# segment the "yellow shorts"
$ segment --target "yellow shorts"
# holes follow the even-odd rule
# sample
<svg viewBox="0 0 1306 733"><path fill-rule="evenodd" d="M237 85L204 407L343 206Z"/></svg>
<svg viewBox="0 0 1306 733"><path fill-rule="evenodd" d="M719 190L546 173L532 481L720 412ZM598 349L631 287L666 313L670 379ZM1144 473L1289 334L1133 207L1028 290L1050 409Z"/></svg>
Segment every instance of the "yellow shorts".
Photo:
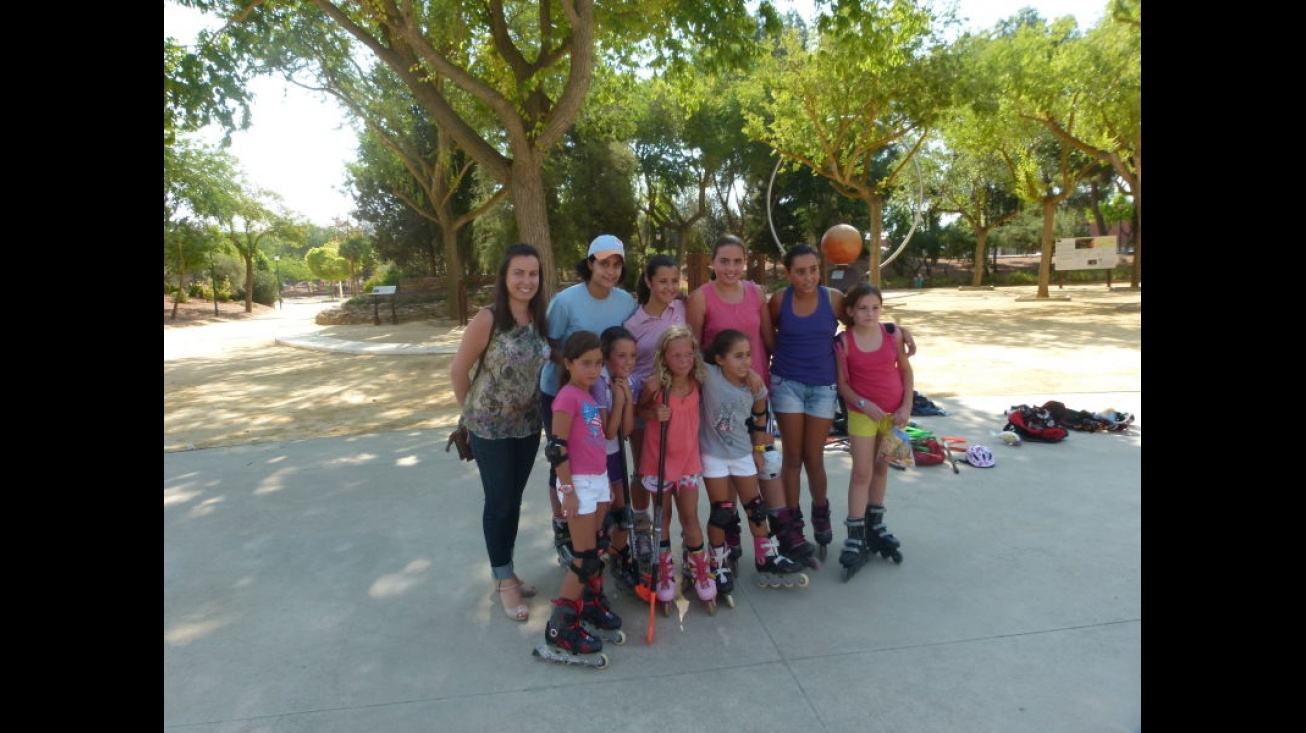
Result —
<svg viewBox="0 0 1306 733"><path fill-rule="evenodd" d="M889 434L893 428L893 414L888 414L878 422L872 421L865 413L849 410L847 429L850 436L871 438L880 435Z"/></svg>

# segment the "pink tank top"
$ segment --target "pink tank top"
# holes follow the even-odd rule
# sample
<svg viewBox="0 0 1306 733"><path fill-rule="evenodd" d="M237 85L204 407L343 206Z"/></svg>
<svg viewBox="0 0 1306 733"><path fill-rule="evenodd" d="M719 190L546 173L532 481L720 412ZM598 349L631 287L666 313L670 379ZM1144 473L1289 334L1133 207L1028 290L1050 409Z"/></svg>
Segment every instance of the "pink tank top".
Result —
<svg viewBox="0 0 1306 733"><path fill-rule="evenodd" d="M668 424L664 481L675 481L685 476L703 473L698 439L700 424L700 395L699 386L695 384L690 394L680 398L670 393L671 418ZM653 476L658 474L659 453L661 446L661 423L654 421L646 421L639 469L640 475ZM661 404L662 395L659 391L656 403Z"/></svg>
<svg viewBox="0 0 1306 733"><path fill-rule="evenodd" d="M704 296L703 342L699 349L705 349L721 331L734 328L747 335L750 340L752 368L762 377L764 384L769 384L769 358L761 332L761 321L760 310L762 306L760 288L751 281L741 282L744 293L741 303L727 303L722 301L711 281L699 287Z"/></svg>

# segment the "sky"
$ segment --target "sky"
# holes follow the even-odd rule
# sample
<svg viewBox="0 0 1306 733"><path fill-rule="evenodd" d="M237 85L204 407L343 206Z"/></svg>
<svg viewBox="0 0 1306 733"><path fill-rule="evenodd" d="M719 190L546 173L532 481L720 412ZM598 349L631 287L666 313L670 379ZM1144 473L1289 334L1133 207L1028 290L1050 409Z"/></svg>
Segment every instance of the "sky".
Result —
<svg viewBox="0 0 1306 733"><path fill-rule="evenodd" d="M253 124L249 130L234 134L230 151L253 186L279 193L287 209L314 224L328 226L348 218L354 202L345 185L345 164L354 160L358 139L341 107L328 99L274 79L262 78L252 82L254 101L251 107ZM1108 0L958 0L958 15L969 20L965 27L975 30L987 29L1026 6L1036 9L1043 18L1052 19L1073 14L1082 29L1095 25L1104 12ZM192 10L164 1L165 36L171 36L183 43L191 43L199 29L207 26L203 16ZM810 12L811 3L803 0L773 0L782 9L791 6ZM209 131L201 137L213 144L221 138L217 131Z"/></svg>

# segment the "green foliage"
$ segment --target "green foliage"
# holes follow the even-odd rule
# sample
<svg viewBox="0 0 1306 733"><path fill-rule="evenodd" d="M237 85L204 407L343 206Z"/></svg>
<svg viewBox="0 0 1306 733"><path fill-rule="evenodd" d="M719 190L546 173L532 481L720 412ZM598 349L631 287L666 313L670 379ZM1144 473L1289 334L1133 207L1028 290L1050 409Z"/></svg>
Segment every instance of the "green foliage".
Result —
<svg viewBox="0 0 1306 733"><path fill-rule="evenodd" d="M1032 272L1024 270L1019 270L999 275L997 279L1001 285L1032 285L1038 283L1038 275L1036 271Z"/></svg>

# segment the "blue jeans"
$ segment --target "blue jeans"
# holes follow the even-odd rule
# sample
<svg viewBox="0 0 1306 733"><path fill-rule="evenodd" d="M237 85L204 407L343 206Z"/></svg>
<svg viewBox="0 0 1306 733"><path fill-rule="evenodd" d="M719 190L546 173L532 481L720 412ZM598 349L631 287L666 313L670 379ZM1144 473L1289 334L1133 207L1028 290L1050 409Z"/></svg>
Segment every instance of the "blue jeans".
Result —
<svg viewBox="0 0 1306 733"><path fill-rule="evenodd" d="M500 581L514 576L513 560L520 519L523 493L539 451L540 435L538 431L530 436L522 438L488 439L471 432L471 446L480 474L484 496L484 504L482 520L485 543L494 578Z"/></svg>

